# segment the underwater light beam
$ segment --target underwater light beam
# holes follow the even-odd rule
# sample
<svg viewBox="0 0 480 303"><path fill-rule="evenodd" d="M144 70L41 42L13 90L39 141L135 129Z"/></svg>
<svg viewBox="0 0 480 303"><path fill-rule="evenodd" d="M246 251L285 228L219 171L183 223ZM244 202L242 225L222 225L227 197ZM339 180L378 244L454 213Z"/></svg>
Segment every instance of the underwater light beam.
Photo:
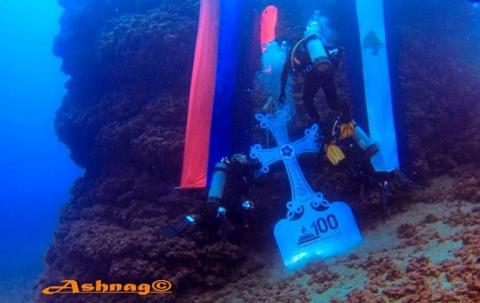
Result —
<svg viewBox="0 0 480 303"><path fill-rule="evenodd" d="M362 49L362 55L364 86L369 128L371 137L378 145L379 149L379 153L372 158L372 164L377 171L385 171L389 172L399 168L399 161L396 136L391 90L390 76L386 43L383 0L356 0L356 5Z"/></svg>

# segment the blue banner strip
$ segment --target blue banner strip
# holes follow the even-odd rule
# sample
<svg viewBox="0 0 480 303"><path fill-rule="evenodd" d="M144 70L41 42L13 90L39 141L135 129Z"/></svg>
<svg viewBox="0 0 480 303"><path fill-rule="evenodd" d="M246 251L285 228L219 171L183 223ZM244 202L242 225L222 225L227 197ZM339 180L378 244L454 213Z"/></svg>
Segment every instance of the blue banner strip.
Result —
<svg viewBox="0 0 480 303"><path fill-rule="evenodd" d="M217 70L216 77L216 87L214 100L212 121L210 143L208 172L208 179L210 182L212 169L219 160L223 157L230 156L232 143L232 106L236 87L238 54L240 30L240 21L242 2L241 0L221 0L220 17Z"/></svg>

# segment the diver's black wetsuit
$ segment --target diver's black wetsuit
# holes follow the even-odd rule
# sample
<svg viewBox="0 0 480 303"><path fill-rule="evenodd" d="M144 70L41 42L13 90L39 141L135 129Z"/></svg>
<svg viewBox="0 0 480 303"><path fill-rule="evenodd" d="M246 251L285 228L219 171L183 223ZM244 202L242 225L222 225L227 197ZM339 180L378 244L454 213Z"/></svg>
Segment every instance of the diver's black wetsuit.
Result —
<svg viewBox="0 0 480 303"><path fill-rule="evenodd" d="M209 199L198 213L183 217L162 228L161 235L167 237L178 236L190 227L197 223L202 228L211 232L216 232L223 237L227 237L233 241L239 241L240 233L236 231L233 226L248 225L248 212L249 208L244 206L242 202L246 202L246 200L254 183L254 173L259 167L259 162L250 160L244 163L233 160L227 160L225 163L223 158L221 162L226 164L226 168L220 169L227 173L227 181L224 185L224 191L223 198L219 199L209 197ZM219 216L219 207L224 209L223 215ZM253 201L252 204L251 208L253 208Z"/></svg>
<svg viewBox="0 0 480 303"><path fill-rule="evenodd" d="M304 80L303 97L303 103L308 114L315 122L319 124L325 135L329 134L331 130L327 123L320 121L320 117L314 105L314 99L320 88L322 88L325 94L327 102L330 108L341 115L341 120L346 122L351 120L351 111L347 103L339 101L335 78L335 69L332 63L327 70L322 71L318 70L311 61L310 57L303 44L295 53L295 57L299 63L292 67L291 53L287 58L281 76L281 93L285 96L285 89L289 73L291 71L299 76L303 76Z"/></svg>
<svg viewBox="0 0 480 303"><path fill-rule="evenodd" d="M227 173L223 196L220 201L217 197L209 197L201 212L202 221L201 223L206 230L216 231L223 228L231 228L230 223L237 225L245 225L248 220L247 216L248 210L241 204L249 199L251 189L254 184L254 175L260 164L258 161L249 160L245 162L241 162L234 159L228 160L222 160L222 163L226 164L226 167L223 171ZM228 212L226 216L219 218L218 213L219 207L225 208Z"/></svg>

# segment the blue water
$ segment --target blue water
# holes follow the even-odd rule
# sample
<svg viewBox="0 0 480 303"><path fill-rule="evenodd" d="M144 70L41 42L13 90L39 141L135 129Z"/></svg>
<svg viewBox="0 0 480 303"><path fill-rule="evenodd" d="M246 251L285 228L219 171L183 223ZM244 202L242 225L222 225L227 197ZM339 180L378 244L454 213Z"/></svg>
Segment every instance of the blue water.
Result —
<svg viewBox="0 0 480 303"><path fill-rule="evenodd" d="M60 71L61 61L52 54L53 40L59 29L58 17L62 13L55 0L0 0L0 7L0 182L0 289L5 275L11 278L20 273L36 276L42 271L44 255L48 246L52 241L58 213L62 205L68 201L70 188L74 180L81 174L81 170L71 162L67 148L58 141L53 124L56 111L65 92L64 85L67 79Z"/></svg>

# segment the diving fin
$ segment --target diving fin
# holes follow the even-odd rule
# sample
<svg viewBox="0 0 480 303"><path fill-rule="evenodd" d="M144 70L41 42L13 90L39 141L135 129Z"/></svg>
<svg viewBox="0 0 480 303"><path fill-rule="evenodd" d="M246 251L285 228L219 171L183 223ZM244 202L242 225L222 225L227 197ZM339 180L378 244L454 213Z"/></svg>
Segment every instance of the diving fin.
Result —
<svg viewBox="0 0 480 303"><path fill-rule="evenodd" d="M405 185L411 188L418 189L422 188L421 187L420 185L416 183L408 177L405 173L398 169L394 171L395 176L396 176L402 185Z"/></svg>
<svg viewBox="0 0 480 303"><path fill-rule="evenodd" d="M177 236L184 232L185 231L191 226L195 225L195 215L188 215L184 217L183 217L179 220L162 228L160 234L165 237L170 237Z"/></svg>

